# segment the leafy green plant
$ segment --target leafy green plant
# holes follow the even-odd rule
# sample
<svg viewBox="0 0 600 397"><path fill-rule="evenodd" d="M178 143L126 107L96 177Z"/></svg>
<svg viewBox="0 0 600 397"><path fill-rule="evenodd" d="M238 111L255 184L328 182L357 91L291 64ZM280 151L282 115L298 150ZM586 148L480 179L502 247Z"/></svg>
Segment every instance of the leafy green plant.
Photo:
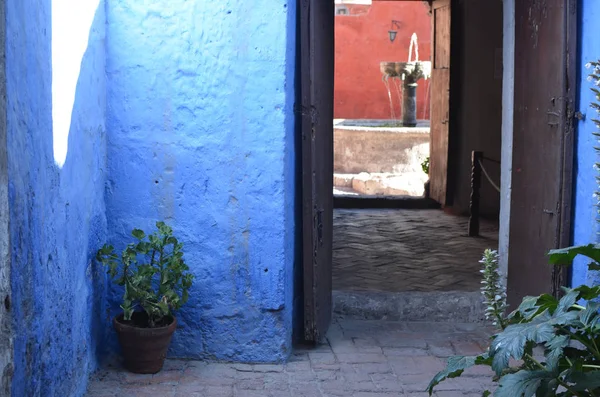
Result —
<svg viewBox="0 0 600 397"><path fill-rule="evenodd" d="M565 289L565 294L560 300L548 294L535 297L526 297L515 311L506 316L502 312L506 307L503 289L498 289L500 277L497 267L497 256L492 255L493 251L487 251L484 255L484 294L488 308L486 315L495 318L499 331L492 337L488 351L478 356L466 357L452 357L448 360L447 367L433 378L427 389L430 395L438 384L446 379L460 376L466 369L475 365L489 365L495 372L494 381L499 384L493 395L499 397L536 397L565 396L591 397L600 396L600 303L594 301L600 296L600 286L589 287L584 285L573 289ZM551 265L569 265L577 255L583 255L591 259L590 270L600 270L600 245L586 245L551 251L549 255ZM501 293L489 299L495 291ZM484 396L492 395L490 391L485 391ZM587 301L585 305L578 303L582 300Z"/></svg>
<svg viewBox="0 0 600 397"><path fill-rule="evenodd" d="M486 319L490 320L494 325L502 327L504 320L503 316L507 308L506 299L507 298L506 291L498 265L498 253L494 250L488 249L484 251L483 259L479 262L484 266L481 271L483 278L481 291L484 298L484 303L486 307L485 315Z"/></svg>
<svg viewBox="0 0 600 397"><path fill-rule="evenodd" d="M108 267L108 273L117 285L124 287L123 301L121 305L125 321L132 321L132 316L141 309L147 316L147 322L146 326L152 328L166 325L171 321L172 311L180 308L188 299L189 289L192 285L193 277L183 259L182 245L173 235L172 229L163 222L156 222L157 231L147 236L141 229L133 229L132 234L136 241L127 245L120 256L116 254L113 246L106 244L97 252L97 259Z"/></svg>
<svg viewBox="0 0 600 397"><path fill-rule="evenodd" d="M429 175L429 171L430 157L427 157L421 164L422 169L425 174Z"/></svg>

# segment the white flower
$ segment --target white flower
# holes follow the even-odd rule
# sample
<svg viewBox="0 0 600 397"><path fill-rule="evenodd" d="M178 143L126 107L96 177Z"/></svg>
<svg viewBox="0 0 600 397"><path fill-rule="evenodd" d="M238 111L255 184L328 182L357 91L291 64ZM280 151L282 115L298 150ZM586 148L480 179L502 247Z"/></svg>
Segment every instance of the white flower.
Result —
<svg viewBox="0 0 600 397"><path fill-rule="evenodd" d="M591 68L592 64L589 62L585 64L585 66L587 69Z"/></svg>
<svg viewBox="0 0 600 397"><path fill-rule="evenodd" d="M587 81L590 82L594 81L593 80L593 75L592 77L591 75L587 77Z"/></svg>

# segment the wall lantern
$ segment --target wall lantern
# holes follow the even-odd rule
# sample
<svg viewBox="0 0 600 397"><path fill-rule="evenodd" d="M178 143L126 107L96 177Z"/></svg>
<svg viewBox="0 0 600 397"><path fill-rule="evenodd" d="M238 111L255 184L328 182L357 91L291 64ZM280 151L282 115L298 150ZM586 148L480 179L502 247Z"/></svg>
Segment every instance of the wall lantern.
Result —
<svg viewBox="0 0 600 397"><path fill-rule="evenodd" d="M397 35L397 29L400 29L401 25L401 22L396 20L392 20L391 24L391 28L388 32L390 41L393 43Z"/></svg>

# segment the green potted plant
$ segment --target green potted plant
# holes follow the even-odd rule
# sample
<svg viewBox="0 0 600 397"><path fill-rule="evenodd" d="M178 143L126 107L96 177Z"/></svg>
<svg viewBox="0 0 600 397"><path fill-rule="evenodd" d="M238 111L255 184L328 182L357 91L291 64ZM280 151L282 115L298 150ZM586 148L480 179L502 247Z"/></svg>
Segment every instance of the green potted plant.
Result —
<svg viewBox="0 0 600 397"><path fill-rule="evenodd" d="M192 284L193 277L183 259L182 245L173 235L172 229L163 222L156 222L157 231L147 236L140 228L131 231L135 241L128 244L120 256L116 254L113 246L106 244L97 252L97 259L108 267L108 273L115 283L123 288L122 313L113 319L113 324L118 336L124 358L125 367L130 371L136 373L156 373L161 371L177 322L173 312L181 307L188 299L188 291Z"/></svg>

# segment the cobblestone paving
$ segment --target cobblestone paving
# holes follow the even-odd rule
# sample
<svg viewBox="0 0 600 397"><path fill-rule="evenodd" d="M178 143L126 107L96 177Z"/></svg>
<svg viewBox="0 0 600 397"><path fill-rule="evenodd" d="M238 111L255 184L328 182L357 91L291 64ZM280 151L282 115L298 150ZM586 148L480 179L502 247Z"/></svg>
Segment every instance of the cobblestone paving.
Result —
<svg viewBox="0 0 600 397"><path fill-rule="evenodd" d="M480 258L486 248L498 248L498 228L493 222L481 220L481 238L472 238L467 236L467 226L468 218L449 215L440 210L373 209L357 210L336 209L334 213L333 246L333 290L402 292L411 291L431 292L436 291L477 291L480 287Z"/></svg>
<svg viewBox="0 0 600 397"><path fill-rule="evenodd" d="M332 325L326 343L311 349L305 348L296 349L290 361L286 364L272 365L209 363L197 361L168 360L163 371L155 375L134 375L117 368L110 368L97 372L90 381L87 397L145 396L184 397L250 396L259 397L320 397L339 396L362 397L406 396L423 397L427 395L424 391L431 378L444 366L446 357L456 354L480 354L487 341L488 333L481 325L437 323L407 323L342 319L337 318ZM449 380L440 385L434 395L440 397L469 396L481 396L482 391L491 387L491 374L487 369L476 367L465 372L461 378Z"/></svg>

